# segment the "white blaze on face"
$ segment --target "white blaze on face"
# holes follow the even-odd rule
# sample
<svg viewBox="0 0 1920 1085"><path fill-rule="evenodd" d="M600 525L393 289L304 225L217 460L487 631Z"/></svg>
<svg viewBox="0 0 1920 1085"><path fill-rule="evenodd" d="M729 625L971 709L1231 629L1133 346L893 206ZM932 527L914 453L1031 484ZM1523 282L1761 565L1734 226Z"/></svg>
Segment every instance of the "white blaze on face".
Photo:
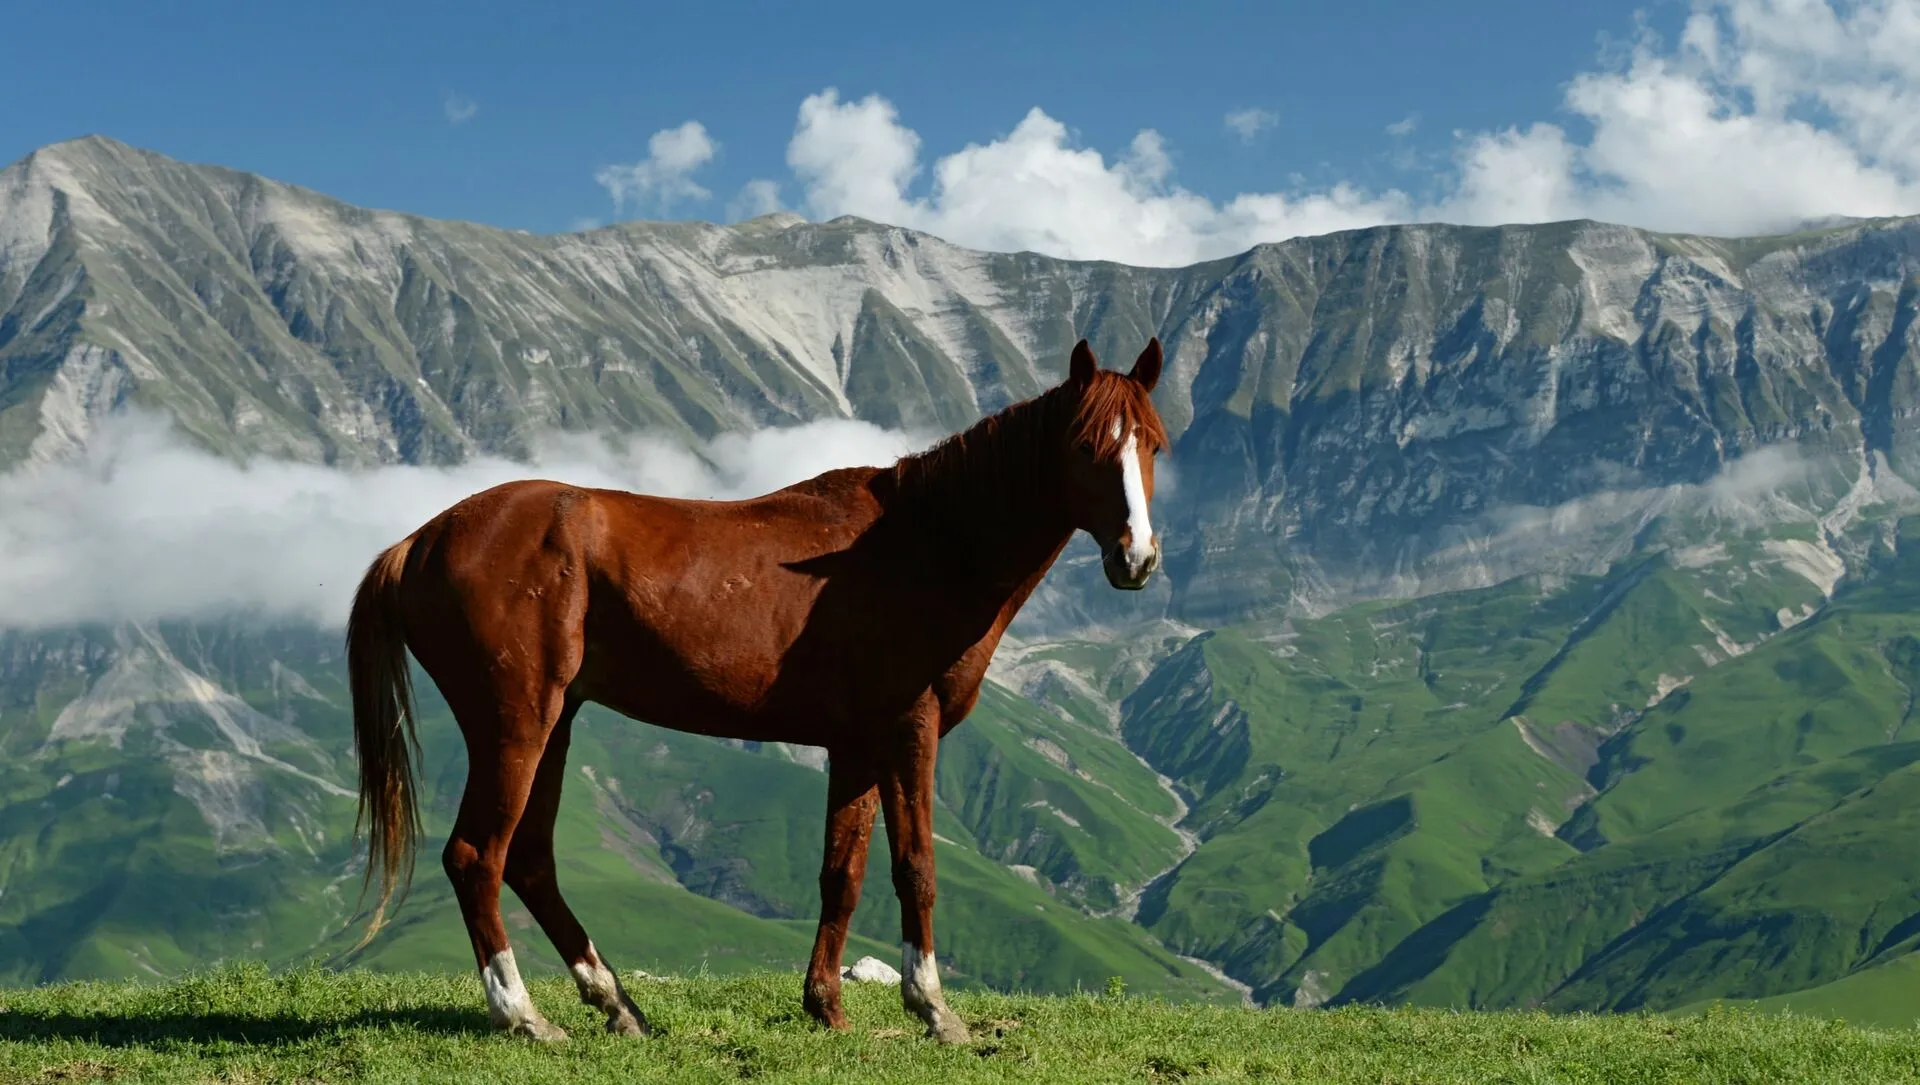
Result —
<svg viewBox="0 0 1920 1085"><path fill-rule="evenodd" d="M1129 542L1124 555L1130 572L1136 576L1153 555L1153 538L1137 433L1129 432L1121 450L1122 482L1128 509Z"/></svg>
<svg viewBox="0 0 1920 1085"><path fill-rule="evenodd" d="M528 1021L536 1015L517 968L512 949L506 949L492 956L483 972L483 982L491 1020L497 1027L508 1027Z"/></svg>

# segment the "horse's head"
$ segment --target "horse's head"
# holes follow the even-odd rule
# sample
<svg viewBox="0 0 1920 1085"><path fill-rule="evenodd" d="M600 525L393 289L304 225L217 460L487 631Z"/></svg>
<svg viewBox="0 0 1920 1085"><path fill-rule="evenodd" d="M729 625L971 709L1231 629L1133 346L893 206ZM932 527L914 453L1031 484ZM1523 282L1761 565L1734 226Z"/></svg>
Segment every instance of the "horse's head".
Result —
<svg viewBox="0 0 1920 1085"><path fill-rule="evenodd" d="M1160 544L1152 529L1148 510L1154 487L1154 458L1168 440L1150 396L1162 369L1162 347L1155 337L1139 356L1129 374L1101 370L1087 342L1081 339L1072 353L1069 376L1061 392L1077 401L1065 448L1065 503L1075 527L1089 533L1100 547L1107 579L1116 589L1142 589L1160 563Z"/></svg>

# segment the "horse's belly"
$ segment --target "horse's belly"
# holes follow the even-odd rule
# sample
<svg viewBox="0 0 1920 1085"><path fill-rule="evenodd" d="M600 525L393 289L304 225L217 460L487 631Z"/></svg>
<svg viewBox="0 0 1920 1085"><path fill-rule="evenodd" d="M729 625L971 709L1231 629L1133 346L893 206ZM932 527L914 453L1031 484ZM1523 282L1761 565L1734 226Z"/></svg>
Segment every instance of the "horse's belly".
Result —
<svg viewBox="0 0 1920 1085"><path fill-rule="evenodd" d="M625 647L599 646L590 653L581 677L579 694L632 718L666 728L717 737L820 744L829 721L818 700L807 710L807 700L787 694L799 672L789 672L782 681L781 651L764 641L766 628L735 631L728 637L699 637L697 646L668 643L634 644Z"/></svg>

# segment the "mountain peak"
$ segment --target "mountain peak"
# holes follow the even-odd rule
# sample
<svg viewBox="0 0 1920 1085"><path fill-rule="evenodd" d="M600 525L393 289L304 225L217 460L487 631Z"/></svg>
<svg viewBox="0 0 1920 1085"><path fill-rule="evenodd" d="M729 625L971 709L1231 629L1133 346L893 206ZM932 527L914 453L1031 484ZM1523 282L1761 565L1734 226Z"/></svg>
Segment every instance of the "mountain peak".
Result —
<svg viewBox="0 0 1920 1085"><path fill-rule="evenodd" d="M9 166L7 172L20 167L32 168L37 164L58 164L69 169L111 167L142 159L172 161L160 153L137 147L105 135L92 133L43 145Z"/></svg>
<svg viewBox="0 0 1920 1085"><path fill-rule="evenodd" d="M783 231L794 227L808 224L809 220L804 216L790 210L780 210L738 222L734 225L736 229L753 230L763 230L771 232Z"/></svg>

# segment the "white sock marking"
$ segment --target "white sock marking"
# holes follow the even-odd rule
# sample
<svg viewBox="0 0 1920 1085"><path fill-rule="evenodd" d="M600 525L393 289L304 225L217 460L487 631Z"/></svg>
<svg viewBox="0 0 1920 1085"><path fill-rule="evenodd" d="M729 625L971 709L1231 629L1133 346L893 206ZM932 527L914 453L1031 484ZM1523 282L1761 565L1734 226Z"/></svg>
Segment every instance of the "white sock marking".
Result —
<svg viewBox="0 0 1920 1085"><path fill-rule="evenodd" d="M1140 457L1137 433L1128 433L1121 452L1123 475L1123 489L1128 508L1129 543L1124 554L1130 573L1137 576L1153 554L1152 533Z"/></svg>
<svg viewBox="0 0 1920 1085"><path fill-rule="evenodd" d="M510 948L493 955L483 972L483 978L490 1017L497 1026L508 1027L528 1021L537 1016L517 969L513 952Z"/></svg>
<svg viewBox="0 0 1920 1085"><path fill-rule="evenodd" d="M595 948L589 943L586 960L570 964L569 969L575 980L583 1002L612 1014L621 1008L620 985L616 975L600 959Z"/></svg>
<svg viewBox="0 0 1920 1085"><path fill-rule="evenodd" d="M929 951L924 952L909 943L902 943L903 974L902 987L905 998L910 1004L941 1006L943 1002L938 972L933 953Z"/></svg>

